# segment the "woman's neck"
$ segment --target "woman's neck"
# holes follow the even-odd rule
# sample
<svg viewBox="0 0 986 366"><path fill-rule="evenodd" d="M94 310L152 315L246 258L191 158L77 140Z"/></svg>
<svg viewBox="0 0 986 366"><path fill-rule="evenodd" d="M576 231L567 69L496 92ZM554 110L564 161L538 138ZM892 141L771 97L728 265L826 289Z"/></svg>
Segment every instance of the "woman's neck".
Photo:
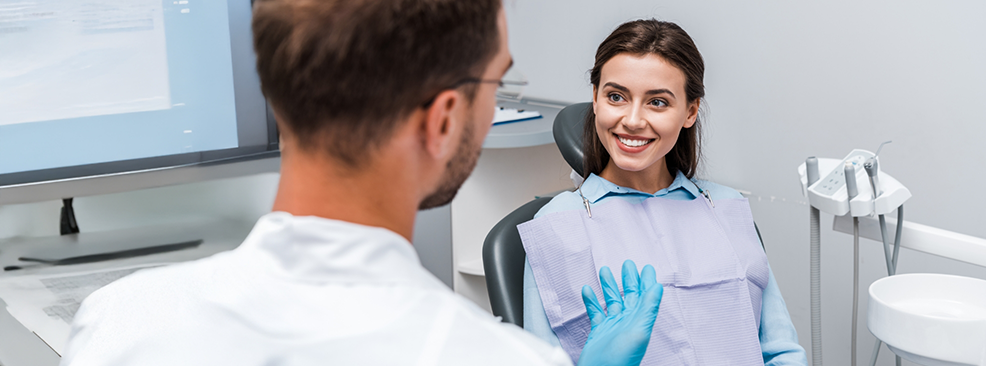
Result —
<svg viewBox="0 0 986 366"><path fill-rule="evenodd" d="M661 159L642 171L629 171L621 169L611 159L600 173L599 176L619 186L630 188L640 191L650 193L655 193L670 186L673 182L675 177L669 173L665 159Z"/></svg>

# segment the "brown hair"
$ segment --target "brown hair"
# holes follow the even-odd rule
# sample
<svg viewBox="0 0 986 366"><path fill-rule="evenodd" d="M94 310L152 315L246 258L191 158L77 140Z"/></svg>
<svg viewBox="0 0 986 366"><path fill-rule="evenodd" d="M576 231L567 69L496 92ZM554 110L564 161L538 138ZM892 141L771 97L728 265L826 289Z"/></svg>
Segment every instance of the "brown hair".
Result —
<svg viewBox="0 0 986 366"><path fill-rule="evenodd" d="M462 80L480 75L500 47L497 20L501 0L255 0L253 20L254 46L257 56L257 67L263 91L280 119L279 124L296 136L302 148L324 150L351 168L361 163L367 150L377 147L391 136L399 121L442 90L459 87ZM475 96L475 85L463 87L469 101Z"/></svg>
<svg viewBox="0 0 986 366"><path fill-rule="evenodd" d="M705 94L703 79L704 75L704 63L700 53L688 34L674 23L650 19L633 21L622 24L607 37L598 47L594 65L590 72L590 81L594 87L598 89L603 65L616 55L626 53L637 55L656 54L682 71L686 77L685 88L686 99L689 103L701 99ZM680 171L689 178L693 177L697 170L700 158L701 132L699 121L697 117L694 125L681 131L674 146L665 157L669 172L673 175ZM610 155L604 148L596 133L594 112L591 108L586 116L583 133L584 163L584 174L586 178L591 173L600 174L610 160Z"/></svg>

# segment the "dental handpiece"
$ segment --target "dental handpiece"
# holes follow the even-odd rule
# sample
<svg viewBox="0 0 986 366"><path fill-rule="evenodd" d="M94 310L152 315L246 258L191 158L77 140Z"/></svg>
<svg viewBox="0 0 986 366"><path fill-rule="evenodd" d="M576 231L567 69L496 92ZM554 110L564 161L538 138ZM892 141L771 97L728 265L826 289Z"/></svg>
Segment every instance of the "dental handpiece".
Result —
<svg viewBox="0 0 986 366"><path fill-rule="evenodd" d="M853 164L847 161L844 168L844 174L848 197L850 201L858 195L858 188L857 186L855 168Z"/></svg>
<svg viewBox="0 0 986 366"><path fill-rule="evenodd" d="M880 187L878 175L879 171L878 161L874 158L870 158L865 161L863 166L867 173L874 192L874 200L882 194Z"/></svg>
<svg viewBox="0 0 986 366"><path fill-rule="evenodd" d="M807 182L808 186L812 185L819 180L819 176L818 159L813 156L806 159L806 166Z"/></svg>

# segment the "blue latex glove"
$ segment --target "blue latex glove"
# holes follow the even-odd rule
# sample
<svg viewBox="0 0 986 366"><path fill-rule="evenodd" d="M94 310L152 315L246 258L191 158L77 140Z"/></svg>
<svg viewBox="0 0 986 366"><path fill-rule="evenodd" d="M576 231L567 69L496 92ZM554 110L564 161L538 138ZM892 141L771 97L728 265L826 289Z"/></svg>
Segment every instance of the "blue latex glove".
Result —
<svg viewBox="0 0 986 366"><path fill-rule="evenodd" d="M600 268L601 285L607 306L607 312L602 309L592 289L585 285L582 290L583 298L591 324L591 330L577 364L581 366L596 366L605 365L618 366L639 365L647 349L663 293L663 286L657 282L655 269L650 265L645 265L639 276L634 261L628 260L623 263L622 276L624 293L622 297L609 267Z"/></svg>

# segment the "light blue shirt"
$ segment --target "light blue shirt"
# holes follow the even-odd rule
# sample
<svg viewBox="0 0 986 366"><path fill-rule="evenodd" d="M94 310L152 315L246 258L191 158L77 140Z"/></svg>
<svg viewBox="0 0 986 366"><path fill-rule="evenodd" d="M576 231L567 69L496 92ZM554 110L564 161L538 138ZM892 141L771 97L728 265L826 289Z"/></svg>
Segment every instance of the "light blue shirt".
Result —
<svg viewBox="0 0 986 366"><path fill-rule="evenodd" d="M769 277L767 286L763 292L759 338L765 366L790 365L807 365L806 353L799 343L796 331L792 323L785 303L771 271ZM692 200L702 195L685 175L679 172L670 186L653 194L618 186L594 174L590 175L582 185L581 192L592 204L598 204L608 199L617 198L636 203L650 197L661 197L678 200ZM524 328L544 340L556 346L560 346L558 338L550 327L530 265L525 259L524 288ZM538 211L534 218L553 212L585 209L579 192L562 192ZM695 180L696 185L709 194L712 200L742 198L740 194L731 188L702 180Z"/></svg>

